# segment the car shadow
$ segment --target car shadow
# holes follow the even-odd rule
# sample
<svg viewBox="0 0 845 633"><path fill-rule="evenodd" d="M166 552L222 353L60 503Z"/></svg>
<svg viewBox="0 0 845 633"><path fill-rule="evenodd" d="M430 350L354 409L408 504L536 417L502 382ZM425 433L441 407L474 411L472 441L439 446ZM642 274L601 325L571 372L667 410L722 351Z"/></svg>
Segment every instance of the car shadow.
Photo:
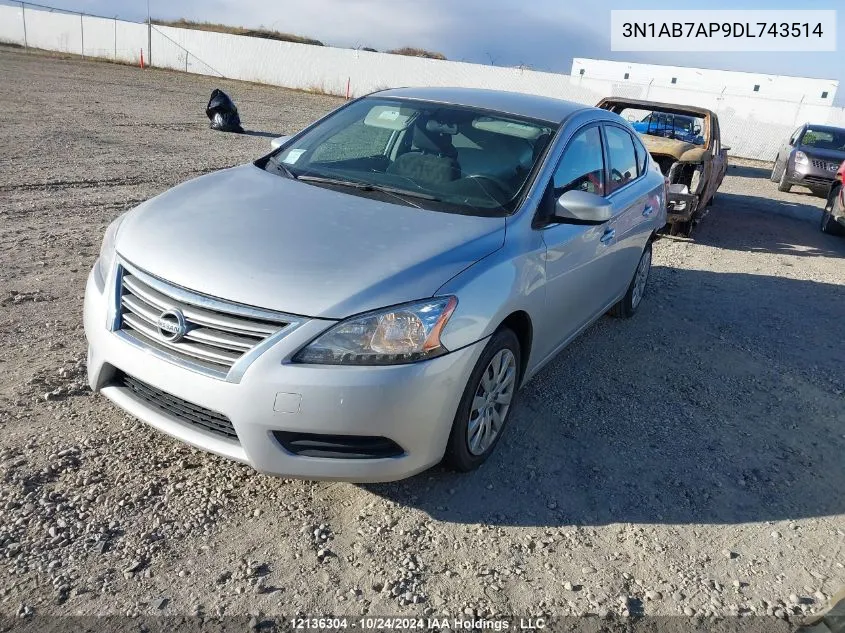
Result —
<svg viewBox="0 0 845 633"><path fill-rule="evenodd" d="M282 135L277 133L271 132L265 132L250 130L243 130L242 135L263 137L270 138L276 138Z"/></svg>
<svg viewBox="0 0 845 633"><path fill-rule="evenodd" d="M415 507L441 521L525 526L600 525L613 523L732 524L830 516L845 513L845 397L845 358L842 354L842 325L845 321L845 286L760 274L722 273L655 266L647 299L633 320L602 319L546 367L521 392L506 434L490 459L478 471L458 475L441 466L403 482L367 485L365 489L404 506Z"/></svg>
<svg viewBox="0 0 845 633"><path fill-rule="evenodd" d="M694 235L695 242L723 249L751 252L760 252L800 256L845 258L845 238L822 233L819 228L822 211L820 200L813 204L803 203L800 198L792 200L771 199L720 191L711 212L704 220Z"/></svg>
<svg viewBox="0 0 845 633"><path fill-rule="evenodd" d="M748 178L752 178L769 179L772 171L771 167L763 167L744 165L736 165L728 164L727 176L732 176Z"/></svg>

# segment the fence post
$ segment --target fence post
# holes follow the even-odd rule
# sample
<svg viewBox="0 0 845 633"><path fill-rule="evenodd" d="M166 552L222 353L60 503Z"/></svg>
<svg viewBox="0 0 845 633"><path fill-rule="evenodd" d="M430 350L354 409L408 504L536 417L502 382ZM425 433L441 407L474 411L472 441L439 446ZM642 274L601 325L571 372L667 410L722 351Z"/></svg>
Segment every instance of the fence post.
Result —
<svg viewBox="0 0 845 633"><path fill-rule="evenodd" d="M186 49L185 56L185 72L188 72L188 62L189 54L187 50Z"/></svg>
<svg viewBox="0 0 845 633"><path fill-rule="evenodd" d="M84 14L80 13L80 23L81 45L81 56L83 60L84 58L84 32L83 15Z"/></svg>
<svg viewBox="0 0 845 633"><path fill-rule="evenodd" d="M25 9L25 3L21 0L22 18L25 50L28 51L28 42L26 26Z"/></svg>

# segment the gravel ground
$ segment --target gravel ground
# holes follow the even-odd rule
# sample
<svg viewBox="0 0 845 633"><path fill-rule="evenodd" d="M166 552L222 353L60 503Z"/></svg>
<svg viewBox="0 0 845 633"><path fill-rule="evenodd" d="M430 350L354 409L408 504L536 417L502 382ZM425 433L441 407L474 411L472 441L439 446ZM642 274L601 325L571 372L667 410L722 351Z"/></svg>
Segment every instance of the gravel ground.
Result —
<svg viewBox="0 0 845 633"><path fill-rule="evenodd" d="M765 166L733 166L694 241L658 241L650 295L630 322L603 318L525 388L506 436L484 468L465 476L436 468L402 483L361 486L276 479L178 444L122 413L85 387L85 343L81 321L84 282L107 224L122 211L190 177L253 159L267 150L269 137L294 131L340 103L334 98L230 81L0 49L0 134L0 428L0 614L239 614L257 618L278 614L647 614L769 614L791 619L815 611L845 583L845 361L841 331L845 318L845 240L818 232L820 200L801 193L778 194ZM220 86L234 97L249 135L210 132L203 110L212 89Z"/></svg>

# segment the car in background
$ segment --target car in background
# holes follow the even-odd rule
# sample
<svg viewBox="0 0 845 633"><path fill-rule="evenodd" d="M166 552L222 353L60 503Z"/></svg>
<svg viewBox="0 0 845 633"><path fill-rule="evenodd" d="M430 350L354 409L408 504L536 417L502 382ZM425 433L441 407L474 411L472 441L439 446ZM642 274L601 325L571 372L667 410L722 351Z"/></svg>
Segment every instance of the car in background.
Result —
<svg viewBox="0 0 845 633"><path fill-rule="evenodd" d="M798 127L789 138L784 141L776 156L770 178L774 182L778 182L778 191L789 192L794 185L808 187L815 196L827 197L836 179L836 173L845 158L845 128L822 125L807 124Z"/></svg>
<svg viewBox="0 0 845 633"><path fill-rule="evenodd" d="M409 88L383 91L348 102L254 162L195 178L139 205L110 224L86 286L84 311L89 386L146 423L186 443L275 475L365 482L402 479L445 460L458 471L473 470L490 456L503 434L520 387L603 314L633 317L646 293L654 238L666 219L664 176L626 120L606 110L539 96L462 88Z"/></svg>
<svg viewBox="0 0 845 633"><path fill-rule="evenodd" d="M823 211L820 223L820 229L822 232L836 235L841 235L845 234L845 188L843 188L843 181L845 181L845 161L843 161L836 173L834 182L831 186L826 205Z"/></svg>
<svg viewBox="0 0 845 633"><path fill-rule="evenodd" d="M701 134L701 125L699 120L691 116L670 113L652 112L639 121L632 122L632 126L638 133L664 137L699 145L704 145L704 138Z"/></svg>
<svg viewBox="0 0 845 633"><path fill-rule="evenodd" d="M726 173L729 147L722 145L719 121L715 113L705 108L616 97L608 97L598 102L597 107L612 111L634 122L633 126L639 133L644 144L668 181L667 225L666 230L670 235L691 237L694 228L706 213Z"/></svg>

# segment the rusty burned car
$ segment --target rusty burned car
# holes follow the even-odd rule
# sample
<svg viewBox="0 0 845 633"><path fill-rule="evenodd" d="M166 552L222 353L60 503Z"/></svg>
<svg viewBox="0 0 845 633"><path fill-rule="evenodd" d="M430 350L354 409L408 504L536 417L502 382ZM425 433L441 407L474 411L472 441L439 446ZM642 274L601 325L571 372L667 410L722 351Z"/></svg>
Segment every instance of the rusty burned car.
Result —
<svg viewBox="0 0 845 633"><path fill-rule="evenodd" d="M667 223L666 232L671 235L690 237L695 226L706 214L727 170L727 153L730 148L722 145L718 116L713 112L704 108L624 98L608 97L600 101L596 106L616 113L628 120L639 134L645 146L668 180Z"/></svg>

